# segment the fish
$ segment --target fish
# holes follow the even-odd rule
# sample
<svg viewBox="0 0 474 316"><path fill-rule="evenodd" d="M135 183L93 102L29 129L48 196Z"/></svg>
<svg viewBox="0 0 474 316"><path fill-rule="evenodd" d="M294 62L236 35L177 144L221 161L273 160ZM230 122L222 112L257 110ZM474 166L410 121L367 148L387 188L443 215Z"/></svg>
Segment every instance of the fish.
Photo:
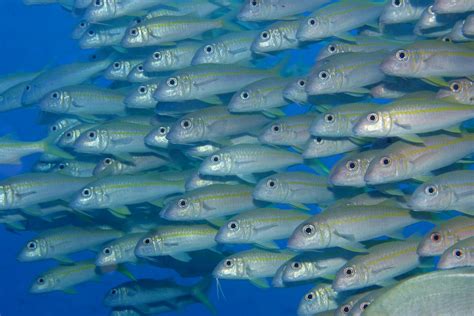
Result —
<svg viewBox="0 0 474 316"><path fill-rule="evenodd" d="M421 80L415 79L410 79L398 77L393 77L389 79L391 80L386 80L371 88L371 93L372 97L376 98L393 99L397 99L402 97L410 93L413 93L419 91L428 91L433 89L433 86L428 83Z"/></svg>
<svg viewBox="0 0 474 316"><path fill-rule="evenodd" d="M295 49L300 47L301 43L296 37L297 31L301 23L300 19L293 21L279 21L272 24L267 27L256 36L251 46L251 50L255 53L262 54L290 49Z"/></svg>
<svg viewBox="0 0 474 316"><path fill-rule="evenodd" d="M135 253L136 257L145 258L168 255L180 261L188 262L192 259L186 252L190 252L212 248L217 245L215 238L218 230L210 225L202 224L194 224L190 225L163 225L148 233L136 244Z"/></svg>
<svg viewBox="0 0 474 316"><path fill-rule="evenodd" d="M69 64L58 66L42 73L33 79L25 88L22 98L22 103L25 105L30 105L38 102L46 95L57 89L60 89L68 86L81 84L103 72L112 63L115 58L115 54L112 54L104 59L91 62L82 62Z"/></svg>
<svg viewBox="0 0 474 316"><path fill-rule="evenodd" d="M121 60L115 60L108 66L104 72L104 77L109 80L118 81L128 81L128 76L134 67L143 62L143 59L123 59Z"/></svg>
<svg viewBox="0 0 474 316"><path fill-rule="evenodd" d="M147 83L147 82L157 78L163 79L161 77L157 77L150 73L146 73L144 67L143 62L135 66L130 72L127 77L127 81L131 83Z"/></svg>
<svg viewBox="0 0 474 316"><path fill-rule="evenodd" d="M354 29L376 21L382 12L384 3L362 0L356 1L342 1L329 4L313 12L302 21L295 37L301 41L314 41L323 39L334 36L344 37L344 33Z"/></svg>
<svg viewBox="0 0 474 316"><path fill-rule="evenodd" d="M443 222L438 225L429 232L426 235L419 244L417 252L422 257L441 255L447 249L459 241L466 239L470 237L474 236L474 221L471 217L459 216Z"/></svg>
<svg viewBox="0 0 474 316"><path fill-rule="evenodd" d="M164 148L168 148L170 143L168 139L168 135L170 131L172 126L175 123L171 122L168 123L164 122L162 122L164 123L153 129L150 133L145 136L145 144L152 147Z"/></svg>
<svg viewBox="0 0 474 316"><path fill-rule="evenodd" d="M316 64L312 69L305 86L306 92L310 95L314 95L338 93L368 93L370 90L363 88L367 86L378 83L384 79L385 75L380 69L379 65L383 61L385 54L378 52L372 52L370 53L348 53L335 55L327 58Z"/></svg>
<svg viewBox="0 0 474 316"><path fill-rule="evenodd" d="M0 210L32 207L40 203L50 202L63 199L66 200L73 194L91 180L91 178L80 178L54 173L23 173L0 181L0 190L1 194L0 203Z"/></svg>
<svg viewBox="0 0 474 316"><path fill-rule="evenodd" d="M268 287L268 285L264 279L274 276L280 266L295 256L296 253L286 250L274 251L276 250L266 250L255 248L252 249L238 252L222 260L215 268L212 274L216 279L238 279L247 280L259 287Z"/></svg>
<svg viewBox="0 0 474 316"><path fill-rule="evenodd" d="M259 139L260 143L269 145L290 146L297 148L301 148L307 143L310 138L309 127L318 115L307 113L302 115L297 115L289 117L283 117L269 124L260 132Z"/></svg>
<svg viewBox="0 0 474 316"><path fill-rule="evenodd" d="M474 85L472 81L468 79L457 79L449 82L449 88L443 88L439 90L436 97L463 104L474 105Z"/></svg>
<svg viewBox="0 0 474 316"><path fill-rule="evenodd" d="M382 150L367 150L369 151L356 152L341 159L332 167L328 179L329 183L335 186L347 186L364 188L367 184L364 178L368 168L373 159L379 156Z"/></svg>
<svg viewBox="0 0 474 316"><path fill-rule="evenodd" d="M407 226L420 221L411 214L409 209L402 208L397 204L391 201L387 201L376 205L366 205L336 206L332 209L323 212L314 216L301 224L297 227L288 241L288 247L297 250L309 250L324 249L332 247L339 247L359 252L366 251L366 247L359 242L390 234Z"/></svg>
<svg viewBox="0 0 474 316"><path fill-rule="evenodd" d="M69 153L65 152L59 148L54 145L51 138L47 138L37 141L21 141L13 139L11 135L7 135L0 138L0 165L3 164L21 165L21 159L24 157L39 153L55 155L59 157L68 159L73 157Z"/></svg>
<svg viewBox="0 0 474 316"><path fill-rule="evenodd" d="M74 177L80 177L91 178L94 176L93 172L95 168L97 163L93 162L74 160L64 160L56 164L54 168L52 168L50 172L57 173Z"/></svg>
<svg viewBox="0 0 474 316"><path fill-rule="evenodd" d="M162 198L168 195L184 192L184 180L171 181L167 179L163 179L159 174L117 175L101 178L86 185L82 185L82 189L78 190L70 203L71 208L82 211L100 208L107 208L111 209L112 213L118 215L129 215L130 213L124 205L128 205L148 202L155 203Z"/></svg>
<svg viewBox="0 0 474 316"><path fill-rule="evenodd" d="M227 244L255 244L262 247L272 249L279 249L278 245L274 244L274 240L278 240L288 238L296 227L311 216L304 212L296 210L283 210L272 208L261 208L247 211L232 217L227 223L221 226L215 238L218 243Z"/></svg>
<svg viewBox="0 0 474 316"><path fill-rule="evenodd" d="M302 157L298 154L290 152L286 150L278 149L267 146L254 144L239 144L224 148L206 159L202 162L199 168L199 173L205 175L225 176L226 175L240 175L245 178L248 174L266 172L274 170L278 170L293 165L302 163Z"/></svg>
<svg viewBox="0 0 474 316"><path fill-rule="evenodd" d="M157 100L154 100L153 95L161 81L161 79L152 79L136 87L137 88L128 93L124 100L126 107L130 109L154 109L157 104Z"/></svg>
<svg viewBox="0 0 474 316"><path fill-rule="evenodd" d="M161 72L174 71L189 67L192 65L192 61L198 50L203 45L199 42L195 41L184 41L176 43L176 46L168 48L162 48L153 52L152 54L145 59L144 66L145 71L150 72Z"/></svg>
<svg viewBox="0 0 474 316"><path fill-rule="evenodd" d="M436 271L418 275L401 282L388 290L375 299L368 307L363 314L368 316L381 315L397 315L401 314L408 315L428 315L433 313L462 315L471 311L473 306L472 302L469 301L468 296L473 286L472 278L474 275L472 268L464 268L460 269L441 271ZM452 304L453 301L458 301L459 304ZM437 299L442 296L444 299Z"/></svg>
<svg viewBox="0 0 474 316"><path fill-rule="evenodd" d="M145 236L146 232L138 232L134 233L126 234L123 236L104 245L103 246L98 253L95 261L95 265L99 267L107 266L116 265L129 262L136 262L139 260L135 255L135 248L138 242Z"/></svg>
<svg viewBox="0 0 474 316"><path fill-rule="evenodd" d="M372 160L363 180L372 185L395 182L409 179L424 175L432 171L449 165L472 153L472 142L474 139L471 134L460 134L453 136L446 134L440 134L438 135L422 137L423 144L408 143L404 141L398 141L387 147L376 157Z"/></svg>
<svg viewBox="0 0 474 316"><path fill-rule="evenodd" d="M67 225L62 227L45 230L26 243L16 259L21 262L28 262L49 259L57 259L55 260L70 262L71 260L66 257L67 255L84 250L91 249L104 243L118 238L122 236L122 232L111 228L85 227Z"/></svg>
<svg viewBox="0 0 474 316"><path fill-rule="evenodd" d="M186 191L190 191L215 184L239 184L238 180L231 177L227 178L208 176L201 176L197 170L192 174L192 176L187 179L185 186Z"/></svg>
<svg viewBox="0 0 474 316"><path fill-rule="evenodd" d="M283 95L283 91L290 82L288 78L273 77L260 80L253 83L236 92L227 105L228 110L233 113L265 111L269 110L270 115L272 113L271 109L285 106L289 104L288 100L285 99Z"/></svg>
<svg viewBox="0 0 474 316"><path fill-rule="evenodd" d="M112 25L98 24L90 24L79 39L79 46L83 49L96 49L105 47L120 46L123 37L124 37L127 30L128 26L133 19L128 17L115 21Z"/></svg>
<svg viewBox="0 0 474 316"><path fill-rule="evenodd" d="M134 1L128 0L124 1L114 0L99 0L91 2L93 4L88 5L84 14L85 19L91 22L101 22L110 20L115 19L119 17L129 15L135 12L147 9L160 4L161 0L144 0Z"/></svg>
<svg viewBox="0 0 474 316"><path fill-rule="evenodd" d="M366 294L358 300L354 302L353 307L350 313L351 316L361 316L365 310L375 299L381 295L391 287L384 287L386 288L382 288L371 291Z"/></svg>
<svg viewBox="0 0 474 316"><path fill-rule="evenodd" d="M463 30L462 30L464 35L470 37L474 36L474 14L470 14L466 19L464 24L463 26Z"/></svg>
<svg viewBox="0 0 474 316"><path fill-rule="evenodd" d="M277 19L285 18L308 11L312 10L329 2L328 0L304 0L296 2L289 0L260 0L254 1L250 0L246 0L237 16L239 20L248 22L279 20Z"/></svg>
<svg viewBox="0 0 474 316"><path fill-rule="evenodd" d="M315 286L307 293L304 296L300 301L297 312L298 316L312 315L320 313L325 311L332 310L338 307L338 300L341 300L340 294L333 289L330 284L321 283L321 284Z"/></svg>
<svg viewBox="0 0 474 316"><path fill-rule="evenodd" d="M311 137L305 145L302 155L303 159L308 159L326 157L332 156L343 153L351 152L360 149L361 144L356 141L349 138L325 138L317 136L315 137Z"/></svg>
<svg viewBox="0 0 474 316"><path fill-rule="evenodd" d="M441 256L437 266L438 269L450 269L462 267L470 267L474 266L473 254L474 246L474 236L460 241L456 243L449 248L445 250Z"/></svg>
<svg viewBox="0 0 474 316"><path fill-rule="evenodd" d="M420 265L420 259L417 253L417 249L419 241L416 237L411 240L401 241L389 241L372 247L368 249L368 254L362 254L355 257L348 261L336 274L336 278L333 282L333 288L339 292L360 289L375 285L385 286L395 282L393 278L408 272L416 268Z"/></svg>
<svg viewBox="0 0 474 316"><path fill-rule="evenodd" d="M69 293L75 293L74 286L85 282L97 279L100 277L100 272L98 272L94 263L88 260L86 261L78 262L72 265L55 267L46 271L37 277L30 288L30 292L35 294L51 292L52 291L63 291Z"/></svg>
<svg viewBox="0 0 474 316"><path fill-rule="evenodd" d="M5 112L21 108L23 107L22 98L23 93L25 89L29 84L29 81L27 81L14 86L6 90L0 94L0 112Z"/></svg>
<svg viewBox="0 0 474 316"><path fill-rule="evenodd" d="M221 19L212 20L193 17L193 16L163 16L144 21L137 25L129 27L122 38L121 45L126 48L142 47L151 46L156 46L192 38L208 31L225 27L227 23L225 20Z"/></svg>
<svg viewBox="0 0 474 316"><path fill-rule="evenodd" d="M280 71L279 67L270 70L262 69L250 68L237 65L230 65L226 66L225 71L222 71L222 66L217 64L202 64L178 70L165 80L155 92L154 97L157 101L166 102L183 101L195 99L216 103L218 101L212 98L213 96L223 94L235 92L244 87L256 81L277 75Z"/></svg>
<svg viewBox="0 0 474 316"><path fill-rule="evenodd" d="M67 148L72 149L76 141L80 136L83 133L91 128L96 126L98 124L88 123L83 123L79 121L80 123L65 127L64 130L56 140L56 145L61 148Z"/></svg>
<svg viewBox="0 0 474 316"><path fill-rule="evenodd" d="M293 172L283 172L274 174L260 180L256 185L253 192L254 199L275 203L285 203L297 206L303 204L321 204L325 205L329 204L337 199L337 193L332 190L328 187L328 179L324 176L319 176L315 174L307 172Z"/></svg>
<svg viewBox="0 0 474 316"><path fill-rule="evenodd" d="M474 199L473 195L474 185L473 179L474 175L474 170L460 170L449 172L433 177L418 187L409 199L409 205L414 209L418 211L430 211L434 212L448 210L456 210L464 213L468 215L472 215L474 211Z"/></svg>
<svg viewBox="0 0 474 316"><path fill-rule="evenodd" d="M381 105L369 102L358 102L356 103L349 103L329 108L320 115L316 116L310 127L310 132L312 136L333 137L354 137L353 130L354 126L363 115L370 111L378 109Z"/></svg>
<svg viewBox="0 0 474 316"><path fill-rule="evenodd" d="M283 97L298 104L307 104L309 101L309 96L305 90L307 82L307 78L301 77L292 81L287 85L283 91Z"/></svg>
<svg viewBox="0 0 474 316"><path fill-rule="evenodd" d="M251 58L252 54L251 47L254 40L258 33L258 31L249 30L251 31L242 31L227 33L219 37L214 38L206 43L197 50L191 62L192 65L207 64L234 64Z"/></svg>
<svg viewBox="0 0 474 316"><path fill-rule="evenodd" d="M166 220L175 221L206 220L210 220L250 210L255 208L259 205L252 197L253 188L249 185L239 184L234 185L230 184L213 184L186 193L170 200L160 212L160 216Z"/></svg>
<svg viewBox="0 0 474 316"><path fill-rule="evenodd" d="M175 122L171 127L167 137L171 144L183 144L196 143L206 141L217 141L225 137L234 136L241 134L247 134L249 130L261 128L271 120L267 117L258 113L240 114L234 114L229 112L226 107L220 106L211 106L185 115Z"/></svg>
<svg viewBox="0 0 474 316"><path fill-rule="evenodd" d="M473 5L470 1L458 0L453 1L441 0L435 0L433 6L433 11L440 14L464 13L470 11L474 11L474 3Z"/></svg>
<svg viewBox="0 0 474 316"><path fill-rule="evenodd" d="M76 86L68 87L52 92L40 101L40 107L42 111L53 113L75 115L79 116L84 115L125 115L125 105L124 101L125 97L122 93L108 89L100 88L93 86L83 85L81 86Z"/></svg>
<svg viewBox="0 0 474 316"><path fill-rule="evenodd" d="M380 65L380 68L386 75L410 78L454 77L470 76L474 71L474 62L474 50L468 46L461 44L456 44L447 42L431 40L423 40L407 46L388 55Z"/></svg>
<svg viewBox="0 0 474 316"><path fill-rule="evenodd" d="M426 8L432 4L432 1L426 0L393 0L387 2L380 16L379 21L380 24L385 25L407 23L411 22L416 21L421 17Z"/></svg>
<svg viewBox="0 0 474 316"><path fill-rule="evenodd" d="M0 76L0 94L2 94L8 90L22 83L26 83L32 81L37 77L43 72L16 72L18 73L9 74Z"/></svg>
<svg viewBox="0 0 474 316"><path fill-rule="evenodd" d="M408 141L421 142L416 134L423 133L427 133L450 128L474 117L474 109L472 106L448 102L443 99L435 98L435 93L427 93L420 92L407 95L385 106L379 108L372 112L369 111L362 115L358 121L353 127L353 132L355 136L362 137L398 137Z"/></svg>
<svg viewBox="0 0 474 316"><path fill-rule="evenodd" d="M163 279L159 280L151 279L140 279L136 281L128 282L123 283L109 290L104 298L104 305L111 307L127 307L131 306L135 307L148 306L147 304L163 303L171 302L175 299L180 299L192 297L205 305L213 312L214 308L206 296L205 292L209 286L209 280L205 278L190 286L186 286L180 285L169 279Z"/></svg>
<svg viewBox="0 0 474 316"><path fill-rule="evenodd" d="M368 295L372 291L367 291L369 292L364 292L356 294L350 296L342 302L339 305L334 314L334 316L336 316L349 315L353 309L359 307L355 305L360 299Z"/></svg>

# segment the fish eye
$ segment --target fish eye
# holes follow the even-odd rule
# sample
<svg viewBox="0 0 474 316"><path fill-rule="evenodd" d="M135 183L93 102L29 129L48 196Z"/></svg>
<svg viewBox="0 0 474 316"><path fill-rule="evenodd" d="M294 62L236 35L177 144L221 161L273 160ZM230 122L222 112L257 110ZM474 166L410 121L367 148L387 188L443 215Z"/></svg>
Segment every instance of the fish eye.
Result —
<svg viewBox="0 0 474 316"><path fill-rule="evenodd" d="M276 181L272 179L269 179L266 183L267 187L271 188L275 188L276 186Z"/></svg>
<svg viewBox="0 0 474 316"><path fill-rule="evenodd" d="M113 288L110 292L111 295L115 295L118 294L118 290L114 288L114 290Z"/></svg>
<svg viewBox="0 0 474 316"><path fill-rule="evenodd" d="M408 59L408 53L404 50L400 50L396 52L396 56L398 60L403 61L407 61Z"/></svg>
<svg viewBox="0 0 474 316"><path fill-rule="evenodd" d="M306 83L306 81L304 80L300 80L299 79L298 84L300 87L304 87Z"/></svg>
<svg viewBox="0 0 474 316"><path fill-rule="evenodd" d="M291 266L294 270L299 270L301 267L302 266L300 262L293 262Z"/></svg>
<svg viewBox="0 0 474 316"><path fill-rule="evenodd" d="M119 62L115 62L113 65L114 69L120 69L121 67L121 63Z"/></svg>
<svg viewBox="0 0 474 316"><path fill-rule="evenodd" d="M54 92L51 94L51 98L56 99L60 98L59 97L59 93L58 92Z"/></svg>
<svg viewBox="0 0 474 316"><path fill-rule="evenodd" d="M350 277L354 276L354 272L355 272L353 267L348 267L344 269L343 272L345 276Z"/></svg>
<svg viewBox="0 0 474 316"><path fill-rule="evenodd" d="M145 238L143 241L143 243L148 245L149 244L151 243L151 238Z"/></svg>
<svg viewBox="0 0 474 316"><path fill-rule="evenodd" d="M138 67L137 65L137 69L139 72L143 72L144 70L143 65L139 65Z"/></svg>
<svg viewBox="0 0 474 316"><path fill-rule="evenodd" d="M56 130L57 132L58 128L56 125L52 125L54 126L51 126L51 131L55 132Z"/></svg>
<svg viewBox="0 0 474 316"><path fill-rule="evenodd" d="M433 232L430 236L430 239L434 242L440 242L442 238L441 239L441 234L437 232Z"/></svg>
<svg viewBox="0 0 474 316"><path fill-rule="evenodd" d="M112 253L110 252L112 252L110 248L106 247L108 248L104 248L103 250L103 254L108 255Z"/></svg>
<svg viewBox="0 0 474 316"><path fill-rule="evenodd" d="M66 135L67 138L71 138L72 137L72 133L71 132L67 132Z"/></svg>
<svg viewBox="0 0 474 316"><path fill-rule="evenodd" d="M281 129L279 125L273 125L271 129L273 132L279 132Z"/></svg>
<svg viewBox="0 0 474 316"><path fill-rule="evenodd" d="M430 185L426 187L424 191L427 195L431 196L435 196L437 194L437 190L435 186Z"/></svg>
<svg viewBox="0 0 474 316"><path fill-rule="evenodd" d="M305 299L306 301L310 301L314 299L315 298L315 294L314 296L313 292L311 292L305 295Z"/></svg>
<svg viewBox="0 0 474 316"><path fill-rule="evenodd" d="M90 197L91 195L91 190L87 188L83 190L81 194L82 194L83 197Z"/></svg>
<svg viewBox="0 0 474 316"><path fill-rule="evenodd" d="M232 267L233 265L233 261L229 259L225 261L225 266L228 267Z"/></svg>
<svg viewBox="0 0 474 316"><path fill-rule="evenodd" d="M450 90L453 92L459 92L461 87L459 83L455 82L453 82L450 86Z"/></svg>
<svg viewBox="0 0 474 316"><path fill-rule="evenodd" d="M156 60L160 60L162 56L161 52L156 52L153 54L153 58Z"/></svg>
<svg viewBox="0 0 474 316"><path fill-rule="evenodd" d="M268 39L270 36L269 32L267 31L265 31L261 33L260 37L264 40Z"/></svg>
<svg viewBox="0 0 474 316"><path fill-rule="evenodd" d="M317 144L321 144L325 141L320 137L316 137L315 140Z"/></svg>
<svg viewBox="0 0 474 316"><path fill-rule="evenodd" d="M328 46L328 50L330 53L334 53L336 50L336 46L334 45L330 45Z"/></svg>
<svg viewBox="0 0 474 316"><path fill-rule="evenodd" d="M392 3L392 5L396 7L400 7L402 4L402 0L393 0Z"/></svg>
<svg viewBox="0 0 474 316"><path fill-rule="evenodd" d="M103 0L95 0L95 5L97 6L101 6L103 4L102 1Z"/></svg>
<svg viewBox="0 0 474 316"><path fill-rule="evenodd" d="M211 161L215 162L219 162L220 160L219 156L217 155L215 155L211 157Z"/></svg>
<svg viewBox="0 0 474 316"><path fill-rule="evenodd" d="M371 114L367 115L367 120L371 122L375 122L374 123L378 121L379 117L376 113L369 113Z"/></svg>
<svg viewBox="0 0 474 316"><path fill-rule="evenodd" d="M37 243L33 241L31 243L30 241L27 245L27 248L31 250L33 250L37 248Z"/></svg>
<svg viewBox="0 0 474 316"><path fill-rule="evenodd" d="M180 124L182 128L187 129L191 127L192 125L191 121L187 119L183 120L182 120Z"/></svg>
<svg viewBox="0 0 474 316"><path fill-rule="evenodd" d="M249 94L247 91L242 91L240 95L241 99L246 100L248 99L250 95Z"/></svg>
<svg viewBox="0 0 474 316"><path fill-rule="evenodd" d="M80 23L79 26L83 28L87 25L86 24L84 21Z"/></svg>
<svg viewBox="0 0 474 316"><path fill-rule="evenodd" d="M95 35L95 31L91 29L88 31L88 35L90 36L94 36Z"/></svg>
<svg viewBox="0 0 474 316"><path fill-rule="evenodd" d="M347 162L346 165L346 169L350 170L351 171L356 169L357 167L357 163L354 161L351 160Z"/></svg>
<svg viewBox="0 0 474 316"><path fill-rule="evenodd" d="M213 47L210 45L206 45L204 49L206 53L210 53L209 54L213 52Z"/></svg>
<svg viewBox="0 0 474 316"><path fill-rule="evenodd" d="M110 158L105 158L104 161L105 164L110 165L112 164L112 159Z"/></svg>
<svg viewBox="0 0 474 316"><path fill-rule="evenodd" d="M255 0L254 0L249 3L253 6L257 6L258 2Z"/></svg>
<svg viewBox="0 0 474 316"><path fill-rule="evenodd" d="M62 163L58 165L58 168L61 170L65 169L65 167L66 167L64 163Z"/></svg>
<svg viewBox="0 0 474 316"><path fill-rule="evenodd" d="M132 28L131 30L130 28L129 35L133 36L137 36L138 34L138 29L136 28Z"/></svg>
<svg viewBox="0 0 474 316"><path fill-rule="evenodd" d="M318 76L319 76L319 78L323 80L327 80L329 77L329 73L326 71L321 71Z"/></svg>
<svg viewBox="0 0 474 316"><path fill-rule="evenodd" d="M145 94L147 91L147 87L145 86L140 86L138 90L140 92L138 93Z"/></svg>
<svg viewBox="0 0 474 316"><path fill-rule="evenodd" d="M170 78L167 80L167 84L169 87L173 87L177 86L178 80L177 82L177 78Z"/></svg>
<svg viewBox="0 0 474 316"><path fill-rule="evenodd" d="M162 135L166 135L167 133L167 128L165 127L160 127L159 129L159 133Z"/></svg>
<svg viewBox="0 0 474 316"><path fill-rule="evenodd" d="M184 208L188 206L188 203L186 199L181 199L178 201L178 205L180 208Z"/></svg>
<svg viewBox="0 0 474 316"><path fill-rule="evenodd" d="M335 116L332 114L326 114L324 117L325 121L328 123L333 123L335 120Z"/></svg>
<svg viewBox="0 0 474 316"><path fill-rule="evenodd" d="M313 26L316 24L316 19L312 18L308 20L308 25Z"/></svg>
<svg viewBox="0 0 474 316"><path fill-rule="evenodd" d="M37 283L40 284L44 284L45 281L44 278L41 277L37 279Z"/></svg>
<svg viewBox="0 0 474 316"><path fill-rule="evenodd" d="M29 91L31 88L30 84L29 86L28 84L25 88L26 91Z"/></svg>
<svg viewBox="0 0 474 316"><path fill-rule="evenodd" d="M313 235L315 233L315 229L314 225L310 224L303 226L302 230L303 232L304 233L309 236Z"/></svg>
<svg viewBox="0 0 474 316"><path fill-rule="evenodd" d="M368 302L364 302L362 303L361 303L359 307L361 311L362 309L362 311L366 309L367 309L367 307L371 304Z"/></svg>
<svg viewBox="0 0 474 316"><path fill-rule="evenodd" d="M451 42L451 38L447 36L445 37L443 37L442 40L444 42Z"/></svg>
<svg viewBox="0 0 474 316"><path fill-rule="evenodd" d="M237 231L239 227L237 222L236 221L232 221L230 222L229 222L227 226L228 226L229 229L235 231L236 229Z"/></svg>
<svg viewBox="0 0 474 316"><path fill-rule="evenodd" d="M88 133L88 137L91 139L95 139L97 135L98 134L94 131L92 131Z"/></svg>
<svg viewBox="0 0 474 316"><path fill-rule="evenodd" d="M351 309L350 306L351 305L346 304L342 306L340 310L342 313L347 314L349 313Z"/></svg>
<svg viewBox="0 0 474 316"><path fill-rule="evenodd" d="M453 256L457 258L457 259L461 259L464 255L463 251L460 249L454 249L453 252Z"/></svg>
<svg viewBox="0 0 474 316"><path fill-rule="evenodd" d="M135 21L136 24L138 24L142 23L142 19L140 18L136 18Z"/></svg>
<svg viewBox="0 0 474 316"><path fill-rule="evenodd" d="M387 166L391 165L392 161L389 157L383 157L380 161L380 162L383 166Z"/></svg>

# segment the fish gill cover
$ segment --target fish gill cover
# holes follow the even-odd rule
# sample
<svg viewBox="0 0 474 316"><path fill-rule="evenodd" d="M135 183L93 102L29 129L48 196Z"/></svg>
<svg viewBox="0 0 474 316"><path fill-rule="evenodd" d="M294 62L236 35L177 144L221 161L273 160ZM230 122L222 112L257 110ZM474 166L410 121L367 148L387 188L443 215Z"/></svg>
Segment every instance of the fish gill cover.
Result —
<svg viewBox="0 0 474 316"><path fill-rule="evenodd" d="M171 314L186 315L469 315L474 309L474 171L472 167L474 148L474 0L339 0L26 0L2 2L2 60L0 80L0 245L1 257L0 315L110 315L117 316Z"/></svg>

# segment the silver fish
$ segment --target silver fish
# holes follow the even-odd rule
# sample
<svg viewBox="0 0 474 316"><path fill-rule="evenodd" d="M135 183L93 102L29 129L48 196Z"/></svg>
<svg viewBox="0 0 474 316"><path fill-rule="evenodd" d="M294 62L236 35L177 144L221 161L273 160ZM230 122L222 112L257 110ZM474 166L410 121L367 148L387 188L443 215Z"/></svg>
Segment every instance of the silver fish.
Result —
<svg viewBox="0 0 474 316"><path fill-rule="evenodd" d="M310 113L292 116L279 119L270 124L262 130L259 136L259 140L262 144L287 146L302 147L310 140L309 128L311 124L317 116Z"/></svg>
<svg viewBox="0 0 474 316"><path fill-rule="evenodd" d="M297 316L308 316L320 313L325 311L332 310L338 307L339 294L332 288L330 284L326 284L322 283L312 288L300 301L297 312Z"/></svg>
<svg viewBox="0 0 474 316"><path fill-rule="evenodd" d="M107 157L100 161L95 167L93 171L95 176L113 175L128 174L139 174L137 173L153 170L168 165L169 161L165 158L158 155L132 155L130 161L122 161L118 159L111 157Z"/></svg>
<svg viewBox="0 0 474 316"><path fill-rule="evenodd" d="M290 0L257 0L259 1L246 0L237 16L237 18L242 21L261 21L276 20L288 17L308 11L312 10L329 2L328 0L304 0L295 2Z"/></svg>
<svg viewBox="0 0 474 316"><path fill-rule="evenodd" d="M474 236L460 241L456 243L452 246L444 251L444 252L441 256L437 266L438 269L449 269L461 267L474 267Z"/></svg>
<svg viewBox="0 0 474 316"><path fill-rule="evenodd" d="M352 140L348 138L325 138L317 136L315 137L311 137L309 141L306 144L302 156L305 159L318 158L331 156L343 153L349 152L360 149L361 145Z"/></svg>
<svg viewBox="0 0 474 316"><path fill-rule="evenodd" d="M191 63L197 51L202 45L201 42L189 41L178 42L175 47L169 48L163 48L154 52L145 60L144 65L145 71L150 72L157 72L174 71L185 68L191 66Z"/></svg>
<svg viewBox="0 0 474 316"><path fill-rule="evenodd" d="M437 98L447 99L447 100L470 105L474 105L474 85L472 81L468 79L457 79L449 82L449 88L440 89L437 94Z"/></svg>
<svg viewBox="0 0 474 316"><path fill-rule="evenodd" d="M296 20L294 21L280 21L273 24L267 27L256 36L252 44L251 48L253 52L258 53L265 53L278 51L297 48L299 47L300 43L296 37L297 31L302 20Z"/></svg>
<svg viewBox="0 0 474 316"><path fill-rule="evenodd" d="M117 265L121 263L135 262L139 259L135 255L135 248L137 243L143 238L146 233L139 233L135 233L127 234L104 245L98 253L95 263L96 265L101 267L104 266Z"/></svg>

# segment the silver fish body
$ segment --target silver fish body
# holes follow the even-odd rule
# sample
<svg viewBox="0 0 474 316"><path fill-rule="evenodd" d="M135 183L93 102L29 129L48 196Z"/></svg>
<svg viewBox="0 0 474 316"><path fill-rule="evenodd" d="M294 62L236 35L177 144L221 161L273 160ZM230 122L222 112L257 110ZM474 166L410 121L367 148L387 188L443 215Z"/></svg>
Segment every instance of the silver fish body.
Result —
<svg viewBox="0 0 474 316"><path fill-rule="evenodd" d="M253 52L257 53L265 53L285 50L290 49L294 49L299 47L300 43L296 37L297 31L302 20L297 20L295 21L280 21L273 24L267 27L256 36L252 44L251 48Z"/></svg>
<svg viewBox="0 0 474 316"><path fill-rule="evenodd" d="M270 124L262 130L259 136L259 141L263 144L288 146L301 147L305 145L308 141L310 139L309 128L316 116L312 114L308 113L307 114L297 115L289 117L285 117L277 120Z"/></svg>
<svg viewBox="0 0 474 316"><path fill-rule="evenodd" d="M258 1L245 1L237 17L240 21L263 21L276 20L305 12L316 8L325 4L330 1L324 0L304 0L296 2L289 0L262 0Z"/></svg>
<svg viewBox="0 0 474 316"><path fill-rule="evenodd" d="M113 175L130 174L137 174L141 172L145 172L162 167L168 164L170 162L168 160L158 155L131 155L131 161L122 161L118 159L111 157L106 157L97 164L94 169L93 172L95 176Z"/></svg>
<svg viewBox="0 0 474 316"><path fill-rule="evenodd" d="M96 265L101 267L104 266L117 265L123 263L132 262L136 262L137 258L135 255L135 248L138 242L143 238L146 233L131 233L110 242L104 245L98 253L95 263Z"/></svg>
<svg viewBox="0 0 474 316"><path fill-rule="evenodd" d="M456 243L452 246L444 251L444 252L441 256L437 266L438 269L450 269L462 267L474 267L474 236L460 241Z"/></svg>
<svg viewBox="0 0 474 316"><path fill-rule="evenodd" d="M191 66L191 63L197 51L202 45L201 43L192 41L185 41L183 42L179 42L176 47L166 48L161 49L154 52L145 60L144 65L145 71L150 72L159 72L174 71L185 68Z"/></svg>

